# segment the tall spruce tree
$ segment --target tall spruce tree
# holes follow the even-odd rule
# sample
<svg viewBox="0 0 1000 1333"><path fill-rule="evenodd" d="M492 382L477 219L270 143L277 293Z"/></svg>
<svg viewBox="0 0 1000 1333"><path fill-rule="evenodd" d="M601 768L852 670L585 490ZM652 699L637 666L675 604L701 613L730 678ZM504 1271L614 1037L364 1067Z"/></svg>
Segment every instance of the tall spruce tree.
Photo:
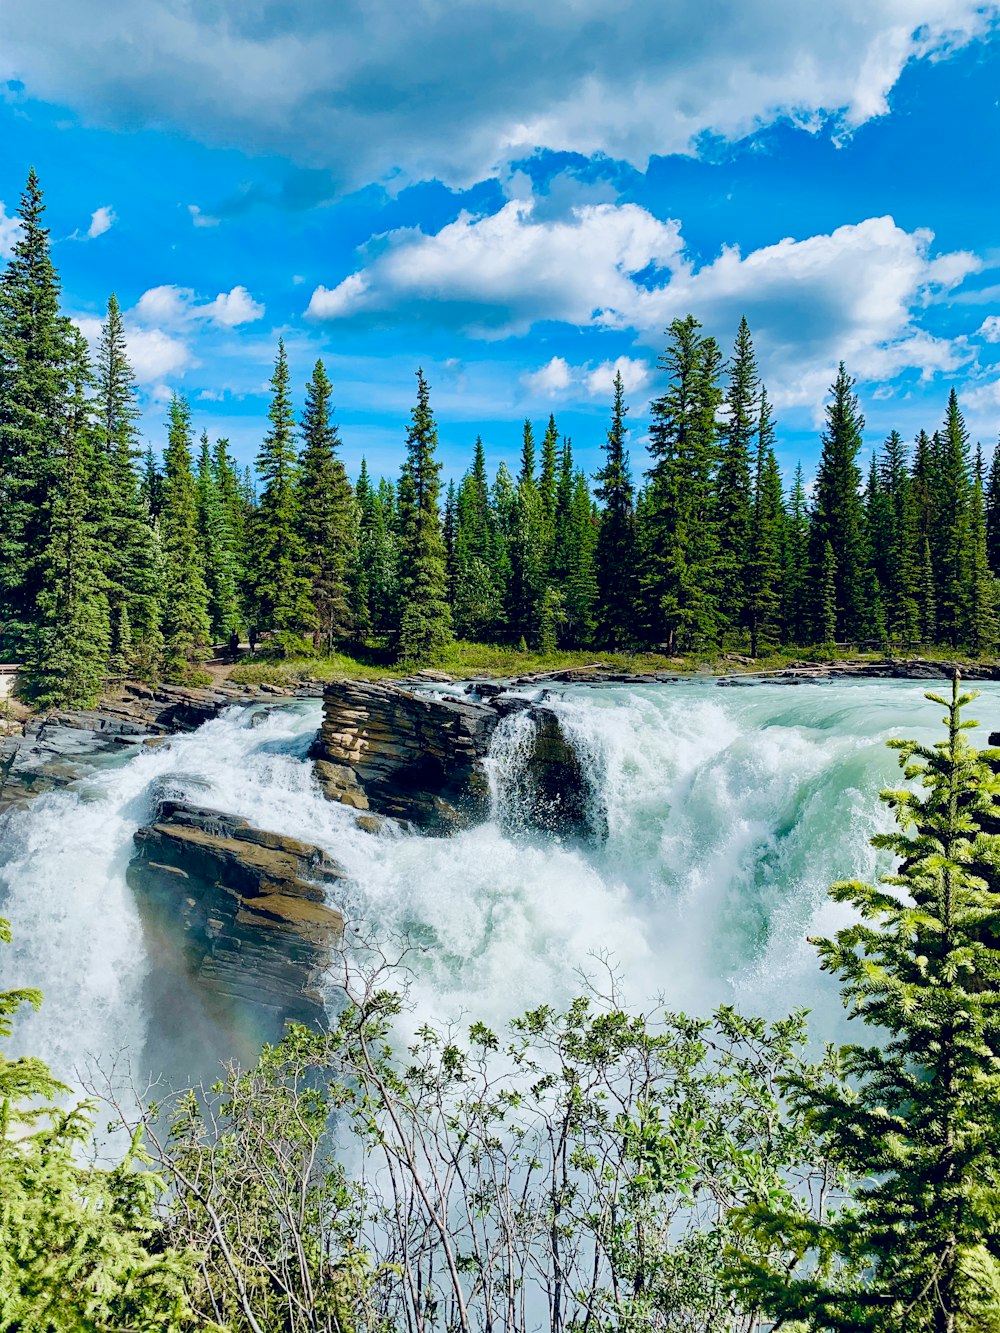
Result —
<svg viewBox="0 0 1000 1333"><path fill-rule="evenodd" d="M960 693L956 675L950 699L926 696L947 709L947 737L932 747L894 740L908 785L918 778L924 793L912 788L882 793L900 828L871 841L894 858L899 869L882 877L884 887L852 882L834 884L831 897L852 907L856 922L818 944L823 968L839 977L848 1013L879 1032L877 1041L840 1048L840 1079L807 1074L789 1080L793 1102L813 1121L825 1155L847 1167L860 1181L850 1206L818 1220L764 1205L755 1220L787 1256L814 1256L807 1269L784 1261L776 1268L748 1266L737 1281L781 1327L786 1324L839 1333L971 1333L1000 1325L1000 1264L994 1246L1000 1212L1000 1147L995 1130L1000 1114L1000 1006L1000 959L991 925L1000 915L995 866L1000 862L1000 836L993 832L1000 789L993 752L981 753L968 744L962 710L976 695Z"/></svg>
<svg viewBox="0 0 1000 1333"><path fill-rule="evenodd" d="M201 542L205 582L208 593L208 611L213 642L226 644L234 634L238 635L242 624L238 599L237 566L234 538L218 483L217 473L207 431L202 431L196 479L199 538Z"/></svg>
<svg viewBox="0 0 1000 1333"><path fill-rule="evenodd" d="M198 527L198 501L191 455L191 418L187 401L175 394L171 400L168 416L168 443L164 454L165 472L160 528L163 552L163 579L162 600L164 648L164 678L171 682L185 683L190 680L198 662L203 659L212 633L208 610L208 590L204 580L202 547Z"/></svg>
<svg viewBox="0 0 1000 1333"><path fill-rule="evenodd" d="M782 578L782 627L785 642L804 644L809 640L813 627L812 573L810 563L810 519L802 465L798 462L786 507Z"/></svg>
<svg viewBox="0 0 1000 1333"><path fill-rule="evenodd" d="M716 485L716 516L718 525L720 614L726 626L738 630L749 628L747 599L748 579L748 560L753 504L753 487L751 477L755 439L758 429L757 412L760 389L759 375L748 322L742 317L730 363Z"/></svg>
<svg viewBox="0 0 1000 1333"><path fill-rule="evenodd" d="M985 502L988 556L991 570L1000 578L1000 443L994 449L988 471L988 476L985 494Z"/></svg>
<svg viewBox="0 0 1000 1333"><path fill-rule="evenodd" d="M305 650L305 635L315 624L310 598L310 581L306 567L298 503L295 431L287 357L283 339L280 340L271 382L272 395L268 415L270 426L257 456L257 471L262 483L260 499L251 523L252 573L253 579L252 610L256 631L269 634L268 650L281 657Z"/></svg>
<svg viewBox="0 0 1000 1333"><path fill-rule="evenodd" d="M496 637L500 627L503 591L495 574L495 526L491 512L485 452L481 437L477 437L472 466L461 480L456 497L455 566L454 616L456 633L461 637L475 640Z"/></svg>
<svg viewBox="0 0 1000 1333"><path fill-rule="evenodd" d="M526 419L522 434L521 465L517 480L513 516L513 528L509 552L511 574L508 589L509 602L508 616L512 637L537 646L539 634L539 616L549 572L552 547L547 529L545 511L535 475L535 447L531 421Z"/></svg>
<svg viewBox="0 0 1000 1333"><path fill-rule="evenodd" d="M881 534L873 534L873 544L877 549L884 545L885 559L881 574L887 629L891 641L907 645L919 640L921 634L919 596L919 530L913 489L908 468L906 447L898 432L892 431L886 441L880 462L880 482L886 505L886 530Z"/></svg>
<svg viewBox="0 0 1000 1333"><path fill-rule="evenodd" d="M950 392L944 425L937 435L934 535L935 572L938 595L937 626L939 637L952 646L958 646L967 640L970 620L970 589L973 561L973 538L971 515L973 485L970 468L968 433L954 387Z"/></svg>
<svg viewBox="0 0 1000 1333"><path fill-rule="evenodd" d="M306 403L301 425L303 443L299 472L299 508L302 538L315 620L314 645L329 652L336 641L347 638L353 630L350 588L350 576L357 536L357 515L352 489L339 454L340 438L331 413L332 387L321 360L317 361L306 391Z"/></svg>
<svg viewBox="0 0 1000 1333"><path fill-rule="evenodd" d="M43 589L44 553L47 547L51 489L55 473L62 467L63 433L67 399L72 392L66 378L73 359L69 327L59 314L59 281L50 256L49 230L42 224L45 207L37 174L31 169L17 212L20 226L9 261L0 280L0 650L19 658L26 652L35 621L35 611Z"/></svg>
<svg viewBox="0 0 1000 1333"><path fill-rule="evenodd" d="M40 708L71 705L91 706L96 703L108 668L110 624L100 529L91 520L89 490L93 474L94 426L90 396L91 379L86 344L81 334L67 332L69 395L50 469L45 543L39 558L39 594L29 635L23 685L26 695Z"/></svg>
<svg viewBox="0 0 1000 1333"><path fill-rule="evenodd" d="M838 638L864 639L872 630L868 552L861 496L861 475L856 462L861 445L864 422L854 390L855 382L841 362L826 410L827 423L822 440L822 452L815 485L811 543L816 596L816 628L825 639L825 589L822 582L827 572L826 547L828 543L836 559L836 610Z"/></svg>
<svg viewBox="0 0 1000 1333"><path fill-rule="evenodd" d="M758 408L752 503L744 579L746 623L749 631L751 656L756 657L761 647L774 645L780 641L783 588L783 555L785 532L785 520L781 477L774 451L775 429L765 388L761 387Z"/></svg>
<svg viewBox="0 0 1000 1333"><path fill-rule="evenodd" d="M411 411L411 422L406 441L406 455L399 491L400 559L400 589L401 611L396 645L399 659L410 662L434 659L452 638L452 623L446 588L445 551L439 512L440 466L436 459L437 430L429 398L429 389L421 368L417 373L417 403Z"/></svg>
<svg viewBox="0 0 1000 1333"><path fill-rule="evenodd" d="M967 598L965 604L966 618L962 640L973 653L995 652L998 640L997 601L998 597L998 583L989 565L988 542L981 468L976 468L969 516L970 542Z"/></svg>
<svg viewBox="0 0 1000 1333"><path fill-rule="evenodd" d="M595 477L597 484L596 496L603 506L597 538L596 553L597 596L596 601L596 632L599 643L614 647L632 642L635 634L634 614L636 566L634 492L626 443L627 431L623 381L620 371L615 376L611 424L604 443L605 462Z"/></svg>
<svg viewBox="0 0 1000 1333"><path fill-rule="evenodd" d="M101 504L100 522L111 629L111 666L114 674L132 674L154 680L159 671L163 647L160 600L161 569L159 545L150 510L141 490L137 468L142 456L137 425L139 414L134 374L128 359L124 325L116 296L110 295L97 349L96 380L95 482L91 493Z"/></svg>
<svg viewBox="0 0 1000 1333"><path fill-rule="evenodd" d="M709 646L717 641L720 629L718 610L719 554L714 482L718 453L717 413L723 396L718 383L722 359L714 339L701 336L699 322L692 316L674 320L669 328L670 342L659 363L670 379L666 392L652 402L649 450L653 460L648 497L644 507L646 566L642 574L647 631L655 642L663 640L668 651Z"/></svg>

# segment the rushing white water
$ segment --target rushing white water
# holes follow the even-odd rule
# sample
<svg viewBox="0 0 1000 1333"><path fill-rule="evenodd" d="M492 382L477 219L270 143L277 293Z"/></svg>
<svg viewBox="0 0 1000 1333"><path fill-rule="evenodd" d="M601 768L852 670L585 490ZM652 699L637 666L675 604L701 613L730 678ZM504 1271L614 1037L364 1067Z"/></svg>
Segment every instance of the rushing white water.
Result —
<svg viewBox="0 0 1000 1333"><path fill-rule="evenodd" d="M385 935L406 936L420 946L410 957L417 1019L477 1016L495 1022L538 1002L563 1003L606 958L619 970L628 1000L704 1011L723 1001L773 1016L799 1004L813 1009L819 1036L837 1035L840 1011L834 984L819 972L806 936L831 930L842 918L824 895L831 880L877 872L868 837L887 822L875 798L880 787L898 780L895 759L883 743L892 734L937 739L942 709L924 700L922 682L867 682L722 688L709 681L667 686L566 689L548 700L584 761L595 804L607 814L607 839L594 845L572 845L519 828L516 805L525 720L514 717L498 733L490 767L495 819L447 839L363 833L350 810L322 798L305 755L320 719L316 703L272 709L263 720L236 709L192 734L99 767L75 788L41 797L0 824L0 912L14 924L16 946L2 950L3 986L37 984L46 994L42 1012L20 1023L20 1042L68 1076L84 1057L142 1048L145 1024L141 1000L146 958L141 926L125 877L133 836L166 786L177 794L321 845L343 865L350 878L339 903L348 918ZM990 731L1000 718L1000 687L988 686L974 711Z"/></svg>

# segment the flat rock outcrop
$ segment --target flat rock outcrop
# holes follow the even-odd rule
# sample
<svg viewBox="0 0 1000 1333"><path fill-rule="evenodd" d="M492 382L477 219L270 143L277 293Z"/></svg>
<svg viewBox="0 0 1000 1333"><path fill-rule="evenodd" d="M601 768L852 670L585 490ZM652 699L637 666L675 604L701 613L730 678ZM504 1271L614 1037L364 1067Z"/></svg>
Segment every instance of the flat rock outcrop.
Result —
<svg viewBox="0 0 1000 1333"><path fill-rule="evenodd" d="M241 1031L252 1044L277 1038L288 1020L323 1026L326 1014L317 984L343 931L343 917L326 903L329 889L343 878L343 870L320 849L290 837L258 829L246 820L165 797L159 804L155 820L135 833L136 852L128 870L128 882L136 893L154 964L149 996L151 1012L170 1013L178 1003L183 1011L175 1017L182 1024L202 1023ZM200 1013L185 1009L196 995Z"/></svg>
<svg viewBox="0 0 1000 1333"><path fill-rule="evenodd" d="M480 822L490 815L491 797L486 763L497 726L514 712L526 715L534 729L515 777L525 824L561 834L588 835L594 831L588 824L589 791L577 757L562 733L556 713L545 705L505 695L497 686L471 684L462 696L416 691L386 682L337 682L325 690L322 727L312 752L317 778L329 799L413 824L427 832L446 833Z"/></svg>

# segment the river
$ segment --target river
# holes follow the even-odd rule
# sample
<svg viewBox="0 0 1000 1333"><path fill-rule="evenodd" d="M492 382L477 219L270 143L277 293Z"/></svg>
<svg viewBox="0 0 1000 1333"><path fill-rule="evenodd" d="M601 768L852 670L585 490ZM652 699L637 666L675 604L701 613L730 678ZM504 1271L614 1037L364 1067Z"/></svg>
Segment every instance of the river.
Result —
<svg viewBox="0 0 1000 1333"><path fill-rule="evenodd" d="M924 700L925 682L862 681L720 687L709 679L670 685L561 688L548 699L584 761L596 809L607 819L607 838L590 845L565 843L519 828L516 807L518 741L513 726L498 730L489 762L494 817L480 826L444 839L413 834L373 835L357 829L352 811L323 799L305 756L320 720L318 702L271 708L254 726L248 710L234 708L194 733L96 766L88 779L6 814L0 827L0 912L11 920L16 942L2 951L2 986L38 985L46 997L40 1013L19 1018L17 1047L45 1057L59 1074L74 1081L89 1059L127 1055L142 1068L150 1023L170 1022L169 1015L142 1012L146 953L139 917L125 878L134 833L166 791L323 846L348 872L337 902L354 930L410 942L410 1022L480 1017L494 1024L532 1005L565 1003L591 978L602 986L612 970L621 995L637 1007L658 1003L702 1013L723 1002L771 1017L805 1005L820 1039L845 1035L835 984L818 970L807 936L836 929L846 909L829 904L825 888L838 877L871 877L879 867L867 839L888 823L877 790L899 780L895 757L883 744L892 735L939 739L941 708ZM1000 722L1000 685L987 685L971 714L984 720L978 743Z"/></svg>

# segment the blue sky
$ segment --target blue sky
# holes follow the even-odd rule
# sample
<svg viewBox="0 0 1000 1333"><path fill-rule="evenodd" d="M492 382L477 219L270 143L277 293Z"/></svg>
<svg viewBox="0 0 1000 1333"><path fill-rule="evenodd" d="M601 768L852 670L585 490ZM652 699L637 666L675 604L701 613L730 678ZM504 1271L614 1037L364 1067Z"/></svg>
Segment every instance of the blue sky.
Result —
<svg viewBox="0 0 1000 1333"><path fill-rule="evenodd" d="M524 416L542 426L551 410L589 468L597 466L615 367L622 368L631 405L633 462L641 469L646 405L661 383L655 364L668 320L691 310L728 350L741 314L747 313L777 412L782 463L814 463L825 391L841 356L858 379L871 445L895 427L908 437L940 422L949 386L957 386L973 435L992 448L1000 422L1000 5L951 0L828 0L821 11L798 0L668 0L610 7L592 0L440 0L321 3L317 0L103 0L3 0L0 28L0 254L12 241L12 217L29 164L42 176L67 308L92 335L111 289L124 307L149 438L159 447L169 393L188 394L198 427L229 436L240 459L251 461L262 433L276 339L284 335L300 389L319 355L333 377L346 461L354 473L364 452L374 472L397 470L418 363L431 381L446 471L460 473L481 430L492 463L515 460Z"/></svg>

